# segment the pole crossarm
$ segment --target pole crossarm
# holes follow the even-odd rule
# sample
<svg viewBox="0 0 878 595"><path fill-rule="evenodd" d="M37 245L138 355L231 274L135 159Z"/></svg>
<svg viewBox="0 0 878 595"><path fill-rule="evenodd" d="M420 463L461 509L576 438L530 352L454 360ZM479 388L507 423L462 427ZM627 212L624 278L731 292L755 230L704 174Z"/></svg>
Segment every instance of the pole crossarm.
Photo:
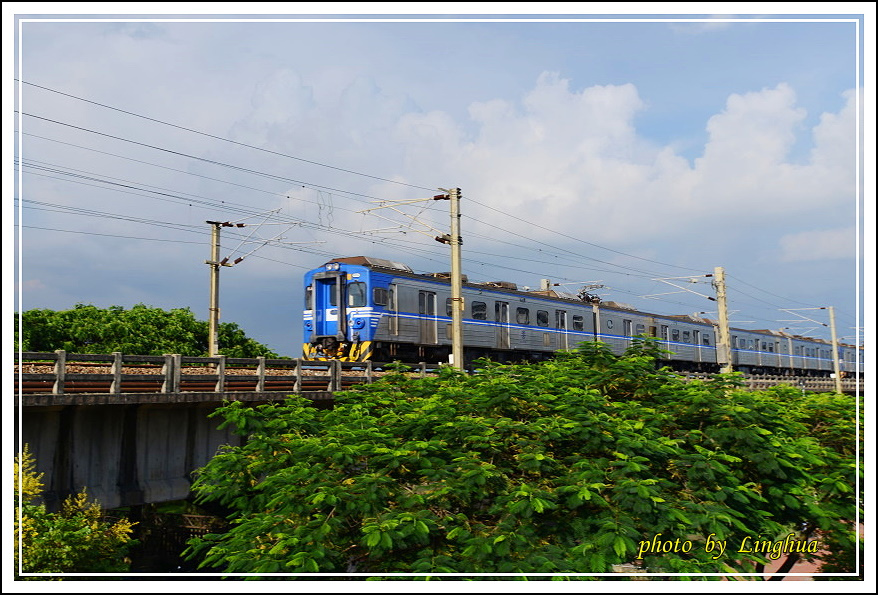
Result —
<svg viewBox="0 0 878 595"><path fill-rule="evenodd" d="M676 294L686 292L692 293L708 299L712 301L716 301L714 297L703 294L683 286L678 285L671 281L683 279L688 279L690 283L698 283L698 276L685 276L681 277L675 277L651 279L654 281L659 281L677 288L682 291L652 294L640 296L642 298L652 298L664 295ZM701 277L712 277L712 274L706 274Z"/></svg>
<svg viewBox="0 0 878 595"><path fill-rule="evenodd" d="M411 215L397 207L428 202L438 199L432 197L430 198L416 199L397 201L389 201L385 200L371 201L379 205L370 209L366 209L356 212L362 214L369 214L393 223L398 223L394 220L381 214L375 214L374 211L385 209L389 209L397 213L410 220L407 230L412 232L419 233L432 238L436 234L443 234L440 230L423 221L418 219L419 215L423 212L423 208L417 215ZM404 224L398 224L396 228L385 228L365 231L362 233L378 233L398 231L405 229ZM425 229L417 229L412 226L416 224L421 226Z"/></svg>
<svg viewBox="0 0 878 595"><path fill-rule="evenodd" d="M813 319L798 313L798 311L807 310L823 310L827 308L820 308L816 307L814 308L803 308L785 309L781 308L780 310L799 317L798 319L788 320L781 320L778 322L800 322L803 320L817 324L826 327L830 325Z"/></svg>

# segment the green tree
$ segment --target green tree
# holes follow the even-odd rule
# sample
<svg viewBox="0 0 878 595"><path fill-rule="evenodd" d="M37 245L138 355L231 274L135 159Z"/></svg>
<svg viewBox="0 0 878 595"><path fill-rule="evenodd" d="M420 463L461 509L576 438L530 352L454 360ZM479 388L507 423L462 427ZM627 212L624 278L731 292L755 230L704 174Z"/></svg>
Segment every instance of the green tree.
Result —
<svg viewBox="0 0 878 595"><path fill-rule="evenodd" d="M414 379L401 372L338 396L333 410L316 409L300 397L253 409L235 401L219 411L248 440L243 446L226 448L201 471L193 487L204 501L220 503L234 511L229 532L193 541L191 551L209 565L231 572L528 573L606 573L628 563L656 573L750 572L769 562L770 552L739 551L746 540L773 543L791 534L797 539L850 535L855 503L850 495L853 434L846 435L854 415L851 401L833 400L838 422L828 418L820 432L807 424L812 398L787 389L754 393L741 390L734 375L687 383L668 369L655 369L660 352L652 342L640 342L619 358L603 344L586 344L547 363L507 366L484 361L480 372L470 377L448 369L434 379ZM655 541L665 551L643 550Z"/></svg>
<svg viewBox="0 0 878 595"><path fill-rule="evenodd" d="M15 461L15 574L19 573L19 543L21 547L21 572L26 573L89 573L126 572L130 566L126 557L127 551L135 542L131 540L132 523L124 519L116 522L102 521L102 510L97 502L89 502L85 491L66 499L59 513L48 513L43 504L34 503L42 488L41 475L36 474L34 459L26 447ZM41 580L41 577L20 577L26 580Z"/></svg>
<svg viewBox="0 0 878 595"><path fill-rule="evenodd" d="M208 352L208 322L197 320L189 308L162 309L138 304L127 310L119 305L103 309L91 305L77 304L73 309L61 311L42 309L29 310L22 313L21 329L18 329L18 317L16 313L16 338L24 351L52 351L59 349L79 353L109 353L117 351L127 354L148 355L161 355L167 353L177 353L189 356L206 356ZM236 323L220 323L218 331L220 352L231 357L279 357L272 350L248 337Z"/></svg>

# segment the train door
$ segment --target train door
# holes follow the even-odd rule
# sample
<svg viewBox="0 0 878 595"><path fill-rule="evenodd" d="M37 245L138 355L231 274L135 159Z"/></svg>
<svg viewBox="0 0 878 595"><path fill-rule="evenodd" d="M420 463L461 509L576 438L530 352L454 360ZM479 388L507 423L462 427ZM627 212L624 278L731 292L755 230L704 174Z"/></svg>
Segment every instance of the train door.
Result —
<svg viewBox="0 0 878 595"><path fill-rule="evenodd" d="M558 329L559 339L559 349L568 349L569 347L567 328L567 312L563 310L555 310L556 324L556 328Z"/></svg>
<svg viewBox="0 0 878 595"><path fill-rule="evenodd" d="M632 320L623 320L623 332L624 338L628 341L625 345L630 345L632 336Z"/></svg>
<svg viewBox="0 0 878 595"><path fill-rule="evenodd" d="M424 344L437 344L437 338L436 301L436 296L435 292L423 291L419 291L419 296L418 300L419 308L419 343Z"/></svg>
<svg viewBox="0 0 878 595"><path fill-rule="evenodd" d="M496 338L496 344L498 349L510 349L509 306L507 302L496 301L495 306Z"/></svg>
<svg viewBox="0 0 878 595"><path fill-rule="evenodd" d="M399 332L399 323L398 290L396 284L390 284L388 288L388 298L387 309L389 312L389 333L394 336L398 336Z"/></svg>
<svg viewBox="0 0 878 595"><path fill-rule="evenodd" d="M697 330L693 330L693 343L695 347L693 351L694 355L694 359L697 363L702 361L701 340L701 331Z"/></svg>
<svg viewBox="0 0 878 595"><path fill-rule="evenodd" d="M322 273L314 276L313 283L314 327L314 336L321 337L329 336L343 338L345 333L344 303L341 294L344 286L339 281L340 276L336 273Z"/></svg>

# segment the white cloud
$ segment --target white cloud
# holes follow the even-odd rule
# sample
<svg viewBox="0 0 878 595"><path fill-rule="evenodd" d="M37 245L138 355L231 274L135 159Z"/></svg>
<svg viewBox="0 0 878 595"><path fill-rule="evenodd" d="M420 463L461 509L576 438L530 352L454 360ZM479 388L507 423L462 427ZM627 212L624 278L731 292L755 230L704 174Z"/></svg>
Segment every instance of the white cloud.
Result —
<svg viewBox="0 0 878 595"><path fill-rule="evenodd" d="M839 157L838 146L853 147L853 94L847 94L848 105L838 114L824 114L814 132L812 160L805 164L789 162L789 150L801 135L805 112L796 106L795 91L788 85L730 96L725 109L706 122L709 137L702 156L691 165L670 146L654 146L637 134L635 118L645 106L633 84L595 86L579 91L570 90L570 82L553 73L543 73L519 104L502 98L472 104L469 111L477 131L470 137L463 136L462 125L441 112L405 114L396 130L395 139L407 148L407 174L416 179L455 179L473 199L503 208L532 222L576 235L587 221L590 242L616 241L633 233L646 240L690 229L694 221L708 227L713 219L768 227L796 216L852 204L854 184L854 162L849 151Z"/></svg>
<svg viewBox="0 0 878 595"><path fill-rule="evenodd" d="M780 260L784 262L811 261L841 259L852 259L856 257L855 227L850 227L817 231L809 231L786 235L780 238L779 243L781 250Z"/></svg>

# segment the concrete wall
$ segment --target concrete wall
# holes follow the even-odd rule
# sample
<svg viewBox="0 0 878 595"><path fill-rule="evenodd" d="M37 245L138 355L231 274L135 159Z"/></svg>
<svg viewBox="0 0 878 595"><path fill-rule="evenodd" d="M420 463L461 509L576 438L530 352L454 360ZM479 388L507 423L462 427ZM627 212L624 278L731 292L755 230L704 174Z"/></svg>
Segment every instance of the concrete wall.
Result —
<svg viewBox="0 0 878 595"><path fill-rule="evenodd" d="M220 404L201 403L109 405L79 405L23 407L21 428L23 439L36 459L38 473L43 473L44 499L50 509L56 509L65 497L86 488L90 499L97 499L103 508L108 509L124 506L184 499L189 495L192 471L206 464L223 444L240 444L242 440L227 429L221 431L216 428L223 420L208 417Z"/></svg>

